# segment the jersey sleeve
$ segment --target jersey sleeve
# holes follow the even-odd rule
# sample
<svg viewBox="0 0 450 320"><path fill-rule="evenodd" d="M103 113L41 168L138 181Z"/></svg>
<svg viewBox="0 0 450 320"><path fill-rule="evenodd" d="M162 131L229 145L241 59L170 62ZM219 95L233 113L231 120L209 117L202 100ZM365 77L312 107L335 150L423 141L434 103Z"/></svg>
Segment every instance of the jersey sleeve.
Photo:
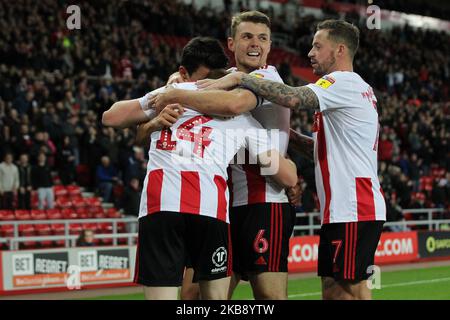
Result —
<svg viewBox="0 0 450 320"><path fill-rule="evenodd" d="M156 89L148 93L142 97L138 99L140 104L141 108L146 115L149 119L154 118L156 114L155 110L152 108L148 108L147 105L147 101L153 96L157 94L162 93L169 87L186 90L197 90L197 87L194 82L188 82L186 83L176 83Z"/></svg>
<svg viewBox="0 0 450 320"><path fill-rule="evenodd" d="M321 111L343 108L344 107L348 107L348 98L349 90L348 86L351 86L351 83L341 76L335 73L331 73L330 75L326 75L321 78L314 83L308 84L307 87L311 89L316 95L318 97L320 110Z"/></svg>
<svg viewBox="0 0 450 320"><path fill-rule="evenodd" d="M284 83L279 74L278 73L277 69L273 66L265 66L261 68L253 71L252 72L248 74L259 79L263 79L272 81L280 83ZM255 93L255 94L257 98L257 103L256 107L258 107L271 103L271 102L259 96Z"/></svg>
<svg viewBox="0 0 450 320"><path fill-rule="evenodd" d="M166 87L163 87L156 89L139 98L138 100L140 104L140 106L142 110L149 119L151 119L155 117L156 116L156 112L154 108L149 108L147 105L148 100L154 95L164 92L166 89Z"/></svg>

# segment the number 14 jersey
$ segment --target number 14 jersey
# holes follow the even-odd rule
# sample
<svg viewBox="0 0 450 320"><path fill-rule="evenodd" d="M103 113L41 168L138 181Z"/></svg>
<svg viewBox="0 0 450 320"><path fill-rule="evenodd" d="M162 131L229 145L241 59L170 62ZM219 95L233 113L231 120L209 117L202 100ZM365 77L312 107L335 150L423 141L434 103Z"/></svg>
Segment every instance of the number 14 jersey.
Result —
<svg viewBox="0 0 450 320"><path fill-rule="evenodd" d="M209 216L229 223L228 213L229 193L227 186L227 169L228 165L238 151L246 148L251 156L255 158L259 154L272 149L266 130L249 114L245 114L230 118L211 117L203 115L190 109L186 109L184 113L172 127L152 133L146 176L141 197L139 217L162 211L168 211ZM175 84L175 87L186 90L197 90L194 83Z"/></svg>

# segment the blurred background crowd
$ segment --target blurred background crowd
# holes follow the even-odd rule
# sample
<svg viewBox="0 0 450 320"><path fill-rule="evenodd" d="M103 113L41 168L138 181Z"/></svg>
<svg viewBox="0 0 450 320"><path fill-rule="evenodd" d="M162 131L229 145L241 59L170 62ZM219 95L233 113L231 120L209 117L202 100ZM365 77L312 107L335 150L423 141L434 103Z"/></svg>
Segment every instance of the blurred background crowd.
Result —
<svg viewBox="0 0 450 320"><path fill-rule="evenodd" d="M82 12L82 30L68 30L66 24L65 1L44 0L38 1L17 0L0 3L0 169L0 209L30 208L30 191L35 190L50 208L53 204L51 191L54 184L78 184L131 214L136 214L140 191L146 168L146 149L134 145L134 129L116 130L101 126L101 115L117 100L137 98L165 83L169 75L177 70L181 47L193 36L213 36L225 42L232 12L246 9L245 2L224 1L225 8L222 13L207 7L200 9L176 0L154 1L79 1ZM418 30L406 26L388 31L361 28L361 43L355 62L355 69L376 91L380 116L379 159L379 173L386 198L390 220L398 220L402 208L449 207L450 189L449 132L450 34L442 32ZM269 9L264 11L272 18L273 31L284 36L290 48L274 48L273 52L294 51L296 59L275 59L281 55L269 56L269 63L276 65L286 84L297 85L306 83L291 73L292 65L308 66L307 56L317 20L314 16L299 15L288 25L283 12L277 15ZM298 210L309 212L317 210L313 166L311 162L294 154L302 179L303 195ZM311 136L312 114L304 111L293 111L292 128ZM327 17L336 17L337 13L324 8ZM346 19L359 24L357 16L350 14ZM438 17L443 13L430 7L428 11ZM394 1L384 1L395 9ZM413 6L409 10L413 13L418 9Z"/></svg>

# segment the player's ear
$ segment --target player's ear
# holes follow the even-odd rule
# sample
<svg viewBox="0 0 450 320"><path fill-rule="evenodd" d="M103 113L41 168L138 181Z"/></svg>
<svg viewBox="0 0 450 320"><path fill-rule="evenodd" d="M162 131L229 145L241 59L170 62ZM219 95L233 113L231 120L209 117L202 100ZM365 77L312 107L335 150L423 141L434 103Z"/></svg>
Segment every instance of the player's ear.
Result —
<svg viewBox="0 0 450 320"><path fill-rule="evenodd" d="M233 52L234 52L234 41L232 37L228 37L227 40L228 49Z"/></svg>
<svg viewBox="0 0 450 320"><path fill-rule="evenodd" d="M179 71L180 76L182 77L184 81L188 81L190 77L189 73L185 67L184 66L180 66L178 71Z"/></svg>
<svg viewBox="0 0 450 320"><path fill-rule="evenodd" d="M348 50L344 44L338 44L337 49L337 55L340 56L344 56L347 50Z"/></svg>

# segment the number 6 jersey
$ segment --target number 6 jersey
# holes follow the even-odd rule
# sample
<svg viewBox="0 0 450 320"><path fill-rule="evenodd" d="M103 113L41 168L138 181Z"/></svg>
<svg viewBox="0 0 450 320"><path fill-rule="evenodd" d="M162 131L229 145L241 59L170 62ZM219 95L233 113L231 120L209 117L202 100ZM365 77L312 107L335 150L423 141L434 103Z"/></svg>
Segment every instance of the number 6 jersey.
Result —
<svg viewBox="0 0 450 320"><path fill-rule="evenodd" d="M241 148L246 148L251 156L255 159L257 155L272 149L267 132L249 113L230 118L208 117L188 108L184 113L172 127L152 133L146 176L141 197L139 217L162 211L167 211L210 216L229 223L228 213L229 193L227 186L227 166ZM186 90L197 90L194 83L174 84L174 87ZM158 89L148 94L152 95L165 89ZM143 110L147 115L151 116L152 110Z"/></svg>

